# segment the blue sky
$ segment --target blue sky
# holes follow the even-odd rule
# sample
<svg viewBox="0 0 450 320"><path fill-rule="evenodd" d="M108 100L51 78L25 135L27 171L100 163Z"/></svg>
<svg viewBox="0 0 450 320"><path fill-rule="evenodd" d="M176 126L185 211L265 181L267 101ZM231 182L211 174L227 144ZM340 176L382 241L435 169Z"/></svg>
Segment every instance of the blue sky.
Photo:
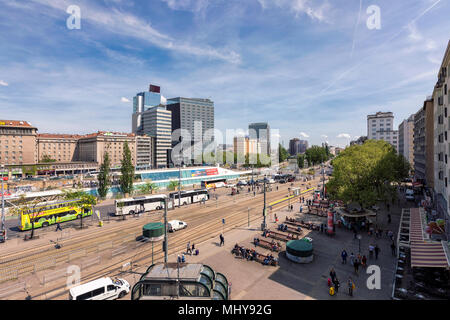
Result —
<svg viewBox="0 0 450 320"><path fill-rule="evenodd" d="M153 0L149 1L113 0L32 0L24 1L0 0L0 119L27 120L39 128L39 132L64 133L86 133L105 130L130 132L131 128L132 96L147 89L150 83L159 84L165 97L183 96L212 99L215 103L215 124L217 129L246 129L249 122L268 121L273 129L278 129L285 146L292 137L306 138L313 145L327 140L330 144L344 146L350 139L366 134L366 115L379 111L393 111L396 125L421 107L426 96L431 94L450 35L450 0L369 0ZM81 30L69 30L66 25L69 5L78 5L81 10ZM381 15L381 28L371 30L365 25L369 15L366 11L370 5L379 6Z"/></svg>

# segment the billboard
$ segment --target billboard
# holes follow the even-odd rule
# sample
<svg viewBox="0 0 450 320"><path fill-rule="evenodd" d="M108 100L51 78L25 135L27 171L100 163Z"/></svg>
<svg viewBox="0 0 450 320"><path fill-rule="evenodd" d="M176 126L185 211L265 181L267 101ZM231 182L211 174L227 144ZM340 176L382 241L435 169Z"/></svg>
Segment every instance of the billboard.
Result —
<svg viewBox="0 0 450 320"><path fill-rule="evenodd" d="M149 91L151 92L160 93L160 88L161 87L157 86L150 84Z"/></svg>
<svg viewBox="0 0 450 320"><path fill-rule="evenodd" d="M218 175L218 169L216 168L211 168L213 169L208 169L192 170L191 172L191 176L194 177L200 177L205 176Z"/></svg>

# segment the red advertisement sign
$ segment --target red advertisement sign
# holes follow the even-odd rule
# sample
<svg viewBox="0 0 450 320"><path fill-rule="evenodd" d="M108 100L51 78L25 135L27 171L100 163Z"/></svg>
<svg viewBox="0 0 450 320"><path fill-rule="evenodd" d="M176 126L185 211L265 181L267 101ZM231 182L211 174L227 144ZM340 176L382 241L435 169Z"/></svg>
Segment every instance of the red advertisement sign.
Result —
<svg viewBox="0 0 450 320"><path fill-rule="evenodd" d="M328 221L327 219L328 225L328 233L331 234L333 233L333 213L330 211L328 211Z"/></svg>
<svg viewBox="0 0 450 320"><path fill-rule="evenodd" d="M218 169L216 168L212 168L214 169L206 169L206 172L207 176L214 175L218 175Z"/></svg>

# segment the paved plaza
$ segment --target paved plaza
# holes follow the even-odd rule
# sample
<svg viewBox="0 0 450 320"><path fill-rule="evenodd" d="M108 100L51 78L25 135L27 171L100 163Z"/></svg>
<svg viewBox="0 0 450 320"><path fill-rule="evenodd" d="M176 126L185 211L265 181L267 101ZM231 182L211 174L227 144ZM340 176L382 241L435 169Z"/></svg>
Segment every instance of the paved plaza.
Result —
<svg viewBox="0 0 450 320"><path fill-rule="evenodd" d="M266 300L291 300L315 299L324 300L328 299L385 300L391 298L395 259L391 254L390 241L384 233L380 240L363 232L361 242L361 254L369 257L368 248L370 243L377 244L381 250L378 259L368 259L368 265L378 265L381 270L381 290L368 290L366 283L369 276L364 268L360 268L358 276L350 263L342 264L340 254L344 247L350 256L351 251L357 256L359 248L359 241L354 239L352 231L342 228L336 228L336 235L331 237L319 232L307 230L305 235L313 238L314 248L314 261L309 264L299 264L292 262L285 257L284 248L279 255L279 266L275 267L263 265L254 261L247 261L236 257L230 252L236 243L247 248L253 248L253 237L262 237L259 229L260 221L248 228L244 227L235 229L225 234L225 246L219 247L219 237L215 238L195 246L200 249L200 256L185 255L188 263L199 262L209 265L215 270L224 274L232 285L231 299ZM384 230L389 229L396 233L400 217L400 207L391 208L392 221L388 226L386 214L382 208L377 219L378 225ZM341 283L341 288L335 296L328 295L327 278L333 266ZM285 216L299 217L299 203L295 203L293 212L289 212L285 209L277 212L279 223L285 220ZM350 275L356 286L353 297L348 296L347 280ZM302 213L302 219L306 221L326 221L322 218ZM277 225L271 216L269 220L269 228L274 229ZM256 251L263 253L270 251L257 246ZM137 275L128 278L133 284L137 279ZM176 255L170 255L168 261L176 261Z"/></svg>

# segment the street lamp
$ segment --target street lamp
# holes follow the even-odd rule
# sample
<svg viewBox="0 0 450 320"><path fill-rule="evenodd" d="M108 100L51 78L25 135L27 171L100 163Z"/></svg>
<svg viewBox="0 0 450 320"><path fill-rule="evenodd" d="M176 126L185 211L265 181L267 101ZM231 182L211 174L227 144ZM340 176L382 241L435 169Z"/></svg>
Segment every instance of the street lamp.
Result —
<svg viewBox="0 0 450 320"><path fill-rule="evenodd" d="M265 230L267 226L266 221L266 181L264 178L264 186L263 184L264 190L264 201L263 218L263 223L261 227L262 231L264 231Z"/></svg>
<svg viewBox="0 0 450 320"><path fill-rule="evenodd" d="M357 236L357 238L359 241L359 253L361 253L361 241L362 237L359 233Z"/></svg>
<svg viewBox="0 0 450 320"><path fill-rule="evenodd" d="M2 213L1 222L2 220L1 232L3 240L4 242L6 239L6 234L5 221L4 202L4 190L3 175L4 165L1 165L1 197Z"/></svg>

